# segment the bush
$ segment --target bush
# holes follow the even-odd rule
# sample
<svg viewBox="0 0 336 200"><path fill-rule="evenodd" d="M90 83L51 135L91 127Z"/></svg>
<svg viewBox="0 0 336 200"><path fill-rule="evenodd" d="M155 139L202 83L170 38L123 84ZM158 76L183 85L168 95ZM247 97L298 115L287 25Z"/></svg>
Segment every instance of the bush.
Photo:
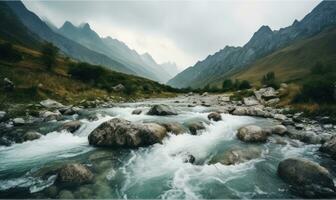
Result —
<svg viewBox="0 0 336 200"><path fill-rule="evenodd" d="M238 88L239 90L250 89L251 87L250 83L246 80L244 80L239 84Z"/></svg>
<svg viewBox="0 0 336 200"><path fill-rule="evenodd" d="M51 69L56 63L57 56L59 49L56 47L51 43L45 43L43 46L41 51L42 53L41 59L48 69Z"/></svg>
<svg viewBox="0 0 336 200"><path fill-rule="evenodd" d="M222 86L222 91L227 92L225 91L229 91L233 89L233 84L232 80L228 79L227 79L223 81Z"/></svg>
<svg viewBox="0 0 336 200"><path fill-rule="evenodd" d="M83 81L92 81L96 82L104 73L105 70L102 67L88 64L89 63L76 63L78 64L73 64L71 65L68 73L74 78Z"/></svg>
<svg viewBox="0 0 336 200"><path fill-rule="evenodd" d="M130 95L135 93L137 90L138 89L134 86L129 84L130 85L126 85L125 88L124 92L126 95Z"/></svg>
<svg viewBox="0 0 336 200"><path fill-rule="evenodd" d="M18 51L14 49L12 44L8 42L5 42L0 44L0 59L12 62L16 62L22 60L22 56Z"/></svg>
<svg viewBox="0 0 336 200"><path fill-rule="evenodd" d="M261 82L262 84L267 86L268 87L272 87L276 89L279 89L279 85L276 81L275 74L274 72L269 72L263 76Z"/></svg>

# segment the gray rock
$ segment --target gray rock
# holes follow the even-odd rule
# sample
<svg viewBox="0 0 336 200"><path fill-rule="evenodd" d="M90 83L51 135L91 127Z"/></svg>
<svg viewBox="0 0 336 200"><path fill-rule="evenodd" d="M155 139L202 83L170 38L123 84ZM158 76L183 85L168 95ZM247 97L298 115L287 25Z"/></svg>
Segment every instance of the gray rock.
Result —
<svg viewBox="0 0 336 200"><path fill-rule="evenodd" d="M159 124L166 128L167 132L170 132L176 135L182 134L187 132L189 131L185 129L180 123L173 122L171 123L161 123Z"/></svg>
<svg viewBox="0 0 336 200"><path fill-rule="evenodd" d="M64 105L54 100L48 99L46 100L44 100L39 103L46 108L50 109L52 108L56 109L65 107L64 106Z"/></svg>
<svg viewBox="0 0 336 200"><path fill-rule="evenodd" d="M333 137L328 141L327 141L321 146L319 150L322 152L324 152L330 154L331 157L335 160L336 160L336 138L335 136Z"/></svg>
<svg viewBox="0 0 336 200"><path fill-rule="evenodd" d="M283 136L284 135L287 133L287 128L285 126L281 125L277 125L273 127L272 128L272 134L275 134Z"/></svg>
<svg viewBox="0 0 336 200"><path fill-rule="evenodd" d="M260 104L258 100L253 96L249 97L247 97L243 98L243 103L247 106L252 106Z"/></svg>
<svg viewBox="0 0 336 200"><path fill-rule="evenodd" d="M208 92L204 92L204 94L203 92L201 96L204 96L202 97L207 96L208 96Z"/></svg>
<svg viewBox="0 0 336 200"><path fill-rule="evenodd" d="M4 111L0 111L0 122L4 119L7 113Z"/></svg>
<svg viewBox="0 0 336 200"><path fill-rule="evenodd" d="M268 138L268 134L264 131L263 131L261 127L253 125L250 125L243 127L238 130L237 136L239 140L246 142L266 142L267 138Z"/></svg>
<svg viewBox="0 0 336 200"><path fill-rule="evenodd" d="M140 115L142 112L142 110L140 109L136 109L132 111L132 114L136 115Z"/></svg>
<svg viewBox="0 0 336 200"><path fill-rule="evenodd" d="M287 183L291 185L296 188L299 193L304 196L317 198L328 197L335 194L335 188L333 180L328 170L327 169L312 161L300 158L290 158L280 162L277 170L279 177Z"/></svg>
<svg viewBox="0 0 336 200"><path fill-rule="evenodd" d="M39 114L41 118L43 118L44 121L58 120L61 119L62 116L61 113L57 110L53 112L49 111L41 111Z"/></svg>
<svg viewBox="0 0 336 200"><path fill-rule="evenodd" d="M196 135L199 130L204 130L205 128L205 127L202 121L192 121L190 122L185 122L183 125L187 127L192 135Z"/></svg>
<svg viewBox="0 0 336 200"><path fill-rule="evenodd" d="M73 121L70 121L65 123L60 127L59 131L64 130L66 130L72 133L73 133L79 129L81 125L81 122L77 120Z"/></svg>
<svg viewBox="0 0 336 200"><path fill-rule="evenodd" d="M59 169L58 174L56 181L59 183L71 186L76 186L84 184L92 183L93 181L94 176L92 172L84 165L80 164L67 164Z"/></svg>
<svg viewBox="0 0 336 200"><path fill-rule="evenodd" d="M25 120L22 118L15 118L12 120L14 125L17 126L24 125L25 124Z"/></svg>
<svg viewBox="0 0 336 200"><path fill-rule="evenodd" d="M284 115L282 114L274 114L273 117L275 119L282 121L286 120L288 118Z"/></svg>
<svg viewBox="0 0 336 200"><path fill-rule="evenodd" d="M23 136L23 140L26 141L30 141L38 139L42 136L41 134L35 131L30 131L26 132Z"/></svg>
<svg viewBox="0 0 336 200"><path fill-rule="evenodd" d="M296 129L301 130L305 127L304 126L303 124L296 124L294 125Z"/></svg>
<svg viewBox="0 0 336 200"><path fill-rule="evenodd" d="M221 114L217 112L213 112L209 114L208 117L209 120L218 121L222 120Z"/></svg>
<svg viewBox="0 0 336 200"><path fill-rule="evenodd" d="M249 147L245 148L239 147L234 147L225 152L224 153L214 157L214 158L210 159L212 160L208 163L211 164L220 163L226 165L233 165L241 163L254 159L259 158L261 155L261 149L256 147Z"/></svg>
<svg viewBox="0 0 336 200"><path fill-rule="evenodd" d="M177 115L177 113L174 109L167 105L161 104L159 105L155 105L149 110L147 114L150 115L157 115L161 116L172 115Z"/></svg>
<svg viewBox="0 0 336 200"><path fill-rule="evenodd" d="M164 127L158 124L153 123L141 124L135 124L123 119L115 118L102 124L93 131L88 137L90 145L102 147L128 147L132 148L144 146L148 146L153 144L161 142L166 135L167 131Z"/></svg>
<svg viewBox="0 0 336 200"><path fill-rule="evenodd" d="M276 105L279 101L280 103L280 98L273 98L275 99L271 99L265 102L265 105L271 106Z"/></svg>
<svg viewBox="0 0 336 200"><path fill-rule="evenodd" d="M113 87L112 86L112 90L119 92L125 90L125 86L121 84L119 84L117 85Z"/></svg>

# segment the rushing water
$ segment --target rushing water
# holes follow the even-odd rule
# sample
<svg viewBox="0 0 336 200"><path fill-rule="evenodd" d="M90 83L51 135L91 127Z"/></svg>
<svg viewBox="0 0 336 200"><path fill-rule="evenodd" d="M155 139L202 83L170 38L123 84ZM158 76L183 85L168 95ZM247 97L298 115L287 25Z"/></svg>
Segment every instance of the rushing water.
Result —
<svg viewBox="0 0 336 200"><path fill-rule="evenodd" d="M197 106L191 108L182 103L175 103L171 100L164 100L141 103L120 104L114 108L89 110L77 117L83 124L81 128L73 134L65 131L61 132L52 131L37 140L12 145L8 147L0 147L0 197L13 198L117 198L178 199L185 198L189 199L240 198L296 198L295 193L289 191L289 187L279 179L276 172L278 163L282 160L289 157L302 157L322 163L332 171L334 163L321 157L318 152L318 145L308 145L284 138L289 142L285 145L275 143L276 138L271 138L268 143L255 145L242 143L235 136L237 129L244 125L255 124L264 127L268 127L278 123L275 120L222 114L223 121L209 123L207 116L212 108ZM181 123L196 119L205 121L206 129L197 135L184 134L178 135L171 134L160 144L156 144L149 147L130 150L124 149L100 149L89 146L87 138L88 134L101 123L115 117L119 117L136 122L177 122ZM56 177L53 170L65 163L73 162L87 164L95 174L95 180L93 184L85 185L76 188L62 189L53 186ZM262 157L244 163L228 166L217 163L213 165L207 163L214 156L234 146L246 147L251 146L257 146L262 149ZM136 107L147 111L151 105L162 102L173 106L181 113L176 116L150 116L143 113L139 115L130 114ZM192 164L183 162L186 153L192 154L196 159L196 163ZM47 130L53 126L49 123L44 124L38 124L38 130ZM86 117L90 114L97 114L99 120L89 121ZM32 127L21 127L28 130Z"/></svg>

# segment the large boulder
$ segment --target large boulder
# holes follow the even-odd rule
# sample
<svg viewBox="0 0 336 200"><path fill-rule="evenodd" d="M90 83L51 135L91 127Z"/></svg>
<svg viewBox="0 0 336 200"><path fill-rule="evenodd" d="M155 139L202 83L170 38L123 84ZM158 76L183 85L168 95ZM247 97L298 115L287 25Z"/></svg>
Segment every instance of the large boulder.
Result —
<svg viewBox="0 0 336 200"><path fill-rule="evenodd" d="M280 162L277 171L279 177L287 183L291 185L295 188L297 192L304 196L309 197L321 198L326 197L330 197L331 195L335 195L335 188L333 180L328 170L327 169L312 161L300 158L290 158Z"/></svg>
<svg viewBox="0 0 336 200"><path fill-rule="evenodd" d="M272 134L275 134L283 136L284 135L287 133L287 128L283 125L275 125L277 126L273 126L271 129Z"/></svg>
<svg viewBox="0 0 336 200"><path fill-rule="evenodd" d="M209 114L208 117L209 120L218 121L222 120L221 114L217 112L213 112Z"/></svg>
<svg viewBox="0 0 336 200"><path fill-rule="evenodd" d="M55 108L53 109L63 108L64 106L64 105L54 100L48 99L46 100L44 100L39 103L46 108L50 109Z"/></svg>
<svg viewBox="0 0 336 200"><path fill-rule="evenodd" d="M65 184L71 186L76 186L84 184L92 183L94 178L94 176L92 172L84 165L80 164L67 164L59 169L57 178L57 182L63 184Z"/></svg>
<svg viewBox="0 0 336 200"><path fill-rule="evenodd" d="M264 130L260 127L255 125L249 125L239 129L237 135L238 139L245 142L266 142L268 136L267 132L263 131Z"/></svg>
<svg viewBox="0 0 336 200"><path fill-rule="evenodd" d="M211 164L220 163L226 165L232 165L242 163L250 160L255 159L260 157L262 152L260 148L254 147L240 148L242 147L236 147L232 148L222 154L218 155L211 159L212 160L208 163Z"/></svg>
<svg viewBox="0 0 336 200"><path fill-rule="evenodd" d="M336 160L336 137L332 137L329 141L327 141L320 147L320 151L330 154L333 159Z"/></svg>
<svg viewBox="0 0 336 200"><path fill-rule="evenodd" d="M68 131L72 133L73 133L79 129L81 125L81 122L78 120L74 120L76 121L70 121L65 123L60 127L59 131L64 130Z"/></svg>
<svg viewBox="0 0 336 200"><path fill-rule="evenodd" d="M158 124L153 123L141 124L136 124L126 120L118 118L114 118L102 124L93 131L88 137L90 145L104 147L128 147L132 148L151 145L157 143L161 142L166 135L167 131L164 127Z"/></svg>
<svg viewBox="0 0 336 200"><path fill-rule="evenodd" d="M149 110L147 114L150 115L157 115L161 116L172 115L177 115L177 113L174 109L167 105L161 104L159 105L155 105Z"/></svg>
<svg viewBox="0 0 336 200"><path fill-rule="evenodd" d="M188 128L190 132L192 135L196 135L199 130L204 130L205 128L205 127L202 121L192 121L188 122L185 122L183 125Z"/></svg>

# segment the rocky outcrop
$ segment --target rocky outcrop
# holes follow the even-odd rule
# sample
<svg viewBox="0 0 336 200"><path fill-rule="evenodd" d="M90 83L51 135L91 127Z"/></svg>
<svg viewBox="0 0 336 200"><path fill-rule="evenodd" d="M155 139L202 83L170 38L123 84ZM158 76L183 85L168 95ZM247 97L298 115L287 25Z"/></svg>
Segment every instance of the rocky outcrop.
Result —
<svg viewBox="0 0 336 200"><path fill-rule="evenodd" d="M266 142L268 135L261 127L253 125L250 125L243 127L238 130L237 137L240 140L246 142Z"/></svg>
<svg viewBox="0 0 336 200"><path fill-rule="evenodd" d="M80 164L67 164L59 169L57 178L56 182L61 184L71 186L76 186L84 184L92 183L94 178L94 176L92 172L84 165Z"/></svg>
<svg viewBox="0 0 336 200"><path fill-rule="evenodd" d="M81 122L77 120L73 121L70 121L63 124L59 129L59 131L65 130L70 132L73 133L79 129L81 125Z"/></svg>
<svg viewBox="0 0 336 200"><path fill-rule="evenodd" d="M333 180L328 170L317 163L305 159L299 158L290 158L280 162L277 170L279 177L287 183L291 185L302 195L307 197L324 198L332 196L330 195L335 195L335 188Z"/></svg>
<svg viewBox="0 0 336 200"><path fill-rule="evenodd" d="M220 163L224 165L233 165L241 163L254 159L259 158L261 155L261 149L256 147L249 147L245 148L239 147L236 147L232 148L222 154L218 155L211 159L212 160L208 163L211 164Z"/></svg>
<svg viewBox="0 0 336 200"><path fill-rule="evenodd" d="M209 114L208 117L209 120L218 121L222 120L221 114L217 112L213 112Z"/></svg>
<svg viewBox="0 0 336 200"><path fill-rule="evenodd" d="M155 105L149 110L147 114L150 115L166 116L167 115L177 115L177 113L174 109L167 105L161 104L159 105Z"/></svg>
<svg viewBox="0 0 336 200"><path fill-rule="evenodd" d="M153 144L161 142L166 135L167 131L164 127L158 124L153 123L141 124L136 124L126 120L117 118L115 118L106 122L105 122L95 129L88 137L90 145L101 147L128 147L132 148L144 146L148 146Z"/></svg>
<svg viewBox="0 0 336 200"><path fill-rule="evenodd" d="M335 160L336 160L336 138L335 136L333 137L328 141L327 141L320 147L320 151L330 154L331 157Z"/></svg>

